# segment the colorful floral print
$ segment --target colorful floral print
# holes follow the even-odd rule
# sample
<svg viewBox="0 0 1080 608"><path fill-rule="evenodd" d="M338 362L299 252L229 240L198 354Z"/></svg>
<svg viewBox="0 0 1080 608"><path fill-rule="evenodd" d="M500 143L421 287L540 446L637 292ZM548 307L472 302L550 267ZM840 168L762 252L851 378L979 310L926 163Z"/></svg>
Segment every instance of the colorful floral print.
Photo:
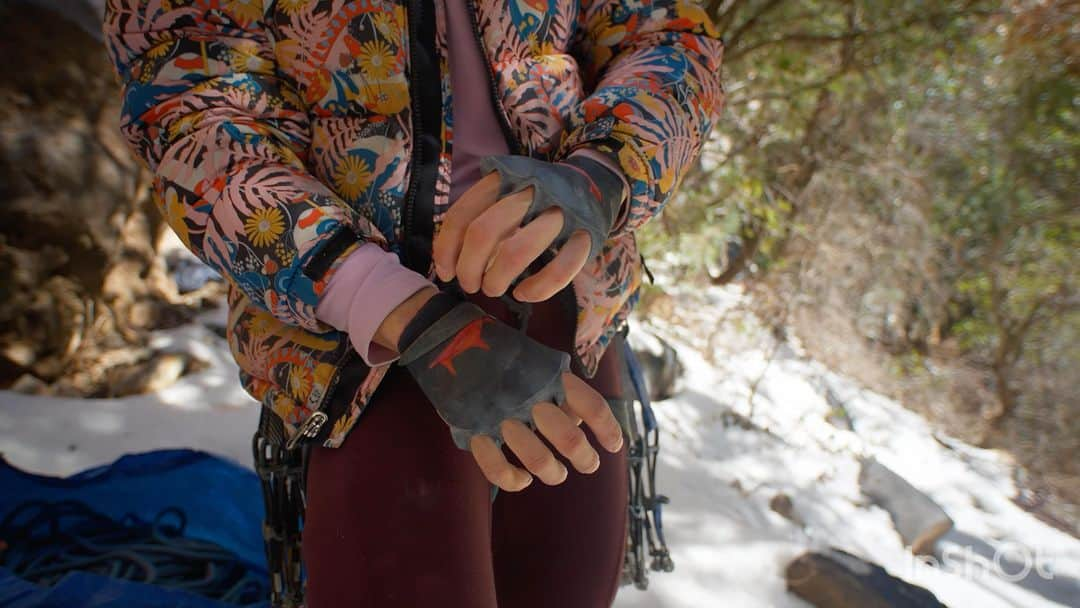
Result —
<svg viewBox="0 0 1080 608"><path fill-rule="evenodd" d="M107 0L107 45L125 89L122 129L133 149L155 172L154 190L167 222L191 250L229 279L230 343L246 390L284 419L291 433L341 385L356 393L320 439L327 446L340 446L387 369L364 370L362 379L341 378L354 357L346 337L317 320L313 312L328 279L352 248L369 241L400 254L414 137L409 84L409 15L404 0ZM492 74L495 99L522 153L553 161L585 147L605 155L623 170L632 191L628 220L572 283L578 310L575 354L589 375L635 302L642 275L633 232L661 210L697 157L724 101L719 78L722 43L701 6L690 0L468 0ZM433 5L443 118L433 205L435 231L448 207L453 143L452 95L446 58L445 18L440 1Z"/></svg>

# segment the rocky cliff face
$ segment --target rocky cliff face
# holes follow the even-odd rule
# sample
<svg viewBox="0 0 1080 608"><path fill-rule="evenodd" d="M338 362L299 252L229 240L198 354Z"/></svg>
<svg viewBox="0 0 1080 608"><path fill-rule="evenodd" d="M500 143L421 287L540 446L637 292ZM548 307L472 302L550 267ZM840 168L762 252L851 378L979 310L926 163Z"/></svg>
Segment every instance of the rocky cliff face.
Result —
<svg viewBox="0 0 1080 608"><path fill-rule="evenodd" d="M100 37L100 1L44 0L0 1L0 54L8 64L0 81L0 387L8 387L21 378L23 383L52 385L72 394L101 394L107 359L115 363L145 358L145 353L134 355L145 343L145 329L162 323L168 311L160 305L170 292L153 244L163 222L148 200L149 175L129 154L118 131L119 92Z"/></svg>

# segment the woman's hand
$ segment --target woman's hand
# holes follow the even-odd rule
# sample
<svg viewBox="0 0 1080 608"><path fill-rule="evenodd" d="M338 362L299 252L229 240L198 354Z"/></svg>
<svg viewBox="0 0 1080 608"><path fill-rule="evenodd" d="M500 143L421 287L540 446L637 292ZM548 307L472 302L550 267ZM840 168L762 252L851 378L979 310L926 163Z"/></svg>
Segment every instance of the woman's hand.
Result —
<svg viewBox="0 0 1080 608"><path fill-rule="evenodd" d="M531 417L537 433L518 420L506 420L500 427L505 442L526 469L511 465L493 439L486 435L476 435L470 441L469 448L482 472L491 483L506 491L519 491L531 484L533 474L547 485L557 485L566 479L568 472L538 437L539 433L582 474L596 472L600 458L579 427L584 421L604 448L617 453L623 445L622 430L604 398L581 379L568 371L561 376L565 393L565 403L560 407L546 401L532 406ZM395 349L403 329L418 311L437 292L433 287L418 291L402 303L381 323L374 340L387 348Z"/></svg>
<svg viewBox="0 0 1080 608"><path fill-rule="evenodd" d="M597 470L600 462L598 455L579 426L584 421L604 448L613 453L618 452L623 446L622 430L603 397L582 380L569 372L562 374L567 400L562 408L550 403L538 403L532 407L532 419L537 431L582 474L590 474ZM532 430L517 419L502 422L501 431L505 442L526 469L511 465L493 439L486 435L475 435L470 442L470 449L483 474L493 484L506 491L519 491L531 484L533 474L547 485L558 485L567 479L568 471Z"/></svg>
<svg viewBox="0 0 1080 608"><path fill-rule="evenodd" d="M440 230L433 243L433 257L438 277L446 282L456 277L461 288L468 293L480 291L491 297L501 296L516 278L551 245L563 227L563 210L554 207L547 209L526 225L520 226L532 202L533 187L497 199L500 179L493 171L474 183L454 204L446 214ZM578 229L550 262L535 274L521 281L512 292L515 299L524 302L537 302L549 299L570 283L588 261L591 243L589 233Z"/></svg>

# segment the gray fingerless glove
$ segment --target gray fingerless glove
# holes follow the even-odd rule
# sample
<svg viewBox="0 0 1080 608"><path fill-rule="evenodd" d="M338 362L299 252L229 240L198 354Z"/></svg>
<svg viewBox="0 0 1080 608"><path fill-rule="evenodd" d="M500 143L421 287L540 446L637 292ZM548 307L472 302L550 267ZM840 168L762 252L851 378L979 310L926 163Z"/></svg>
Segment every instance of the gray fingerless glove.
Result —
<svg viewBox="0 0 1080 608"><path fill-rule="evenodd" d="M499 198L532 186L534 190L533 200L521 224L528 223L548 208L555 207L562 209L564 220L562 229L552 244L560 248L576 230L583 229L590 235L590 258L595 257L610 233L618 216L622 201L624 184L610 169L595 161L577 155L557 164L520 155L495 155L482 158L481 169L485 175L493 170L500 174Z"/></svg>
<svg viewBox="0 0 1080 608"><path fill-rule="evenodd" d="M459 448L467 450L472 436L479 434L489 435L501 443L500 423L509 419L531 422L531 407L540 401L560 404L565 400L562 375L569 367L569 355L540 344L494 318L472 303L463 302L452 307L402 348L399 363L405 366L443 420L449 425L454 442Z"/></svg>

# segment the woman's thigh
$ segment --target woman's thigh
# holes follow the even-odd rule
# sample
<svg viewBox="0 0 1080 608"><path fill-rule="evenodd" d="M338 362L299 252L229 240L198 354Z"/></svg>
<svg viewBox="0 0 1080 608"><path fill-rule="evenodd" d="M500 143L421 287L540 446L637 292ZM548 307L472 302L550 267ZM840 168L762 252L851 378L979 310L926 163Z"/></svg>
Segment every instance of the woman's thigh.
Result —
<svg viewBox="0 0 1080 608"><path fill-rule="evenodd" d="M455 448L445 425L404 370L395 367L381 385L360 420L340 449L314 448L309 463L303 554L307 570L307 604L310 608L365 606L397 606L496 607L492 566L490 487L479 471L470 454Z"/></svg>
<svg viewBox="0 0 1080 608"><path fill-rule="evenodd" d="M358 423L340 449L313 448L309 467L303 553L308 575L308 607L395 606L493 607L497 605L518 608L558 605L562 608L607 606L612 602L617 588L625 546L628 485L625 447L619 454L608 454L585 429L602 462L596 473L580 475L564 460L569 472L566 482L551 488L537 481L521 493L500 492L493 506L490 500L490 488L469 453L455 448L447 428L405 370L396 366L382 383ZM569 350L573 332L572 320L557 302L535 305L528 335L552 347ZM598 375L588 382L603 394L619 393L617 372L622 360L616 344L602 359ZM476 294L472 299L497 317L511 323L511 313L497 301ZM519 463L506 449L510 462Z"/></svg>
<svg viewBox="0 0 1080 608"><path fill-rule="evenodd" d="M499 605L521 608L558 606L562 608L596 608L611 605L620 580L627 536L628 475L626 446L617 454L608 453L584 425L586 435L600 457L600 467L589 475L577 473L567 460L555 452L568 471L568 478L558 486L547 486L537 480L521 493L499 493L493 506L493 546L495 577ZM617 338L602 358L597 374L587 382L605 397L623 395L621 338ZM565 337L562 325L567 322L557 312L546 307L537 309L532 332L537 339L547 336L551 346L566 349L570 345L557 343L551 336ZM511 462L519 464L512 454L504 450Z"/></svg>
<svg viewBox="0 0 1080 608"><path fill-rule="evenodd" d="M493 506L495 580L499 605L517 608L545 607L574 608L598 608L612 605L619 584L625 548L628 498L626 448L615 454L607 453L586 429L587 436L600 455L601 465L592 475L577 473L565 459L561 459L569 472L566 481L556 486L546 486L537 480L521 493L499 493Z"/></svg>

